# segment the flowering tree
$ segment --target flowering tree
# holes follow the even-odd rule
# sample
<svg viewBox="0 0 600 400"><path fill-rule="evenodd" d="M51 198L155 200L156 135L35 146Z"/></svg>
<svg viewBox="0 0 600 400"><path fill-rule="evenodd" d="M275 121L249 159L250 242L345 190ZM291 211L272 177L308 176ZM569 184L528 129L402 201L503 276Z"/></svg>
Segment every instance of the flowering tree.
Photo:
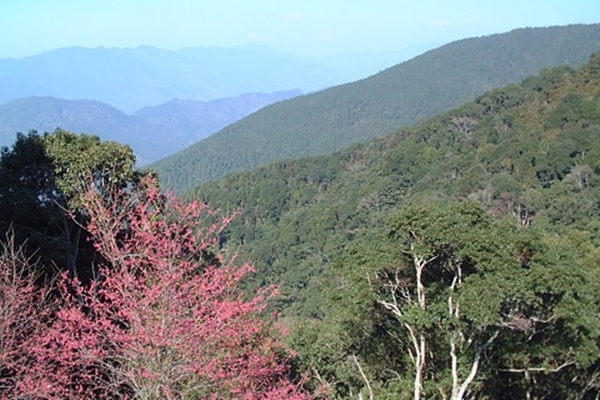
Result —
<svg viewBox="0 0 600 400"><path fill-rule="evenodd" d="M44 327L43 323L49 314L48 290L36 286L35 282L38 277L34 272L35 268L30 260L25 256L22 247L15 246L13 234L8 234L6 240L0 248L0 397L12 397L15 393L15 383L26 379L26 367L30 358L28 350L32 337L37 337Z"/></svg>
<svg viewBox="0 0 600 400"><path fill-rule="evenodd" d="M27 366L27 372L17 384L22 397L51 398L128 398L151 399L197 398L206 399L301 399L308 398L286 376L286 349L277 340L277 333L270 322L262 317L266 302L277 290L272 287L264 289L250 300L244 300L237 283L253 268L247 263L238 268L233 259L212 254L210 250L231 218L219 219L206 205L195 203L183 205L174 198L161 195L155 183L149 179L132 194L118 189L113 196L101 196L91 189L83 200L90 221L87 227L99 252L105 259L92 283L85 286L65 275L61 283L62 303L54 321L30 343L33 362Z"/></svg>

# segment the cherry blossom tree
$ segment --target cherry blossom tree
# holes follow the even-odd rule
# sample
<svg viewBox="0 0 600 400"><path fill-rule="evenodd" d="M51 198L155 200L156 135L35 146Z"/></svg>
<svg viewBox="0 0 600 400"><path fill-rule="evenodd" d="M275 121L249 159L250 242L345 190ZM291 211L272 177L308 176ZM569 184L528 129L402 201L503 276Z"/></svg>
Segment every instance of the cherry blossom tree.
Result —
<svg viewBox="0 0 600 400"><path fill-rule="evenodd" d="M41 333L50 310L48 298L49 289L36 286L36 280L40 277L35 274L35 263L26 256L22 246L16 246L13 236L10 232L0 248L0 398L11 397L15 394L15 383L27 379L26 368L30 360L29 347L32 337L36 337Z"/></svg>
<svg viewBox="0 0 600 400"><path fill-rule="evenodd" d="M197 398L202 399L304 399L309 397L287 375L287 363L290 353L279 340L281 333L273 326L273 319L264 315L267 300L277 293L275 287L267 287L248 300L238 288L239 281L254 269L249 263L238 266L234 257L226 257L214 251L220 234L232 218L220 218L203 203L182 204L174 197L161 195L155 181L148 179L133 192L117 189L112 196L101 195L92 187L83 200L89 222L87 226L97 250L105 259L96 269L96 277L90 285L84 285L65 274L59 286L62 295L55 319L29 343L32 362L27 365L16 385L22 398L120 398L153 399Z"/></svg>

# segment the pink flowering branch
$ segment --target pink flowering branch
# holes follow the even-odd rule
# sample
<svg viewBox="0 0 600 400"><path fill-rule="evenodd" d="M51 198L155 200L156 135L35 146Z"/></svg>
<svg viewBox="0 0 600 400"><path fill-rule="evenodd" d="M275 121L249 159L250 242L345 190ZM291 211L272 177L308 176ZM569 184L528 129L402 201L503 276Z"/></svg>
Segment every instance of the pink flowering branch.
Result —
<svg viewBox="0 0 600 400"><path fill-rule="evenodd" d="M83 197L94 245L105 261L97 270L96 279L87 286L64 275L60 287L62 295L56 317L36 338L30 353L34 361L26 379L18 381L17 386L20 395L38 398L132 398L178 399L183 398L224 399L306 399L307 395L286 377L287 350L280 342L270 320L263 316L267 300L277 293L275 287L264 288L250 300L245 300L239 289L239 281L254 270L250 264L237 265L234 258L223 257L220 253L213 254L218 238L233 217L220 218L205 205L197 202L182 204L175 197L161 195L154 181L148 180L139 185L144 189L130 193L119 191L108 197L91 190Z"/></svg>

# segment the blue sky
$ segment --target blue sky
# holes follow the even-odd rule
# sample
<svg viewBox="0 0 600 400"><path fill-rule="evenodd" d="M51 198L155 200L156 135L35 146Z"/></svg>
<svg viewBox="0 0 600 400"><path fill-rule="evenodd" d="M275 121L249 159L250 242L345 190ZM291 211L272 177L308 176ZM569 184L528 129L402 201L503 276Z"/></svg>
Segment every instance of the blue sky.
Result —
<svg viewBox="0 0 600 400"><path fill-rule="evenodd" d="M133 47L148 45L172 50L194 46L235 46L249 43L265 45L293 53L305 55L324 55L354 51L401 51L407 48L426 45L435 46L462 38L504 32L515 28L600 22L600 1L596 0L413 0L409 1L397 0L220 0L213 1L198 0L0 0L0 58L27 56L58 48L73 46L96 47Z"/></svg>

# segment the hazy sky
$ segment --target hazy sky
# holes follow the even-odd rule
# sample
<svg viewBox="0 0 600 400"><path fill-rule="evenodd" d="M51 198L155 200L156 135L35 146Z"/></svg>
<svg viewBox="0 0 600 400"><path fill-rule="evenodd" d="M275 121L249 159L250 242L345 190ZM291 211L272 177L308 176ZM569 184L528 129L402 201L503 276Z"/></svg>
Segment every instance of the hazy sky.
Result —
<svg viewBox="0 0 600 400"><path fill-rule="evenodd" d="M95 47L134 47L146 45L169 49L197 46L231 46L252 43L266 45L293 53L307 55L320 55L351 51L377 50L396 51L426 43L438 45L461 38L504 32L515 28L600 22L600 0L319 0L45 0L0 0L0 58L27 56L62 47L74 46Z"/></svg>

